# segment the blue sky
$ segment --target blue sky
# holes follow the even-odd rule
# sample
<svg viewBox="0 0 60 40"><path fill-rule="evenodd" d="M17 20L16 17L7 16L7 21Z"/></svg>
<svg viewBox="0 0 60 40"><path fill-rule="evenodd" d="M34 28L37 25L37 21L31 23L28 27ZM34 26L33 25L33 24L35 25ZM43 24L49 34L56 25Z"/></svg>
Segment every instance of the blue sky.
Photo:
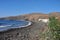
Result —
<svg viewBox="0 0 60 40"><path fill-rule="evenodd" d="M55 12L60 12L60 0L0 0L0 17L13 16L24 14L26 14L36 12L46 13Z"/></svg>

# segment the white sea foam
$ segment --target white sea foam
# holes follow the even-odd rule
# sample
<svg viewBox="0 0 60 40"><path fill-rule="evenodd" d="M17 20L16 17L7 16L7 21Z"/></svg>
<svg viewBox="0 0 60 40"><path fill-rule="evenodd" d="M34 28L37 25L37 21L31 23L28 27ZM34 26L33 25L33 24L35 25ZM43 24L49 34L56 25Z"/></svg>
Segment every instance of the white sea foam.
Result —
<svg viewBox="0 0 60 40"><path fill-rule="evenodd" d="M27 27L31 25L33 23L29 21L25 21L28 23L26 24L21 26L20 24L20 26L16 24L18 26L13 25L13 22L10 26L9 24L5 25L0 25L0 31L8 30L9 29L20 28ZM24 21L24 20L23 19L23 21ZM5 27L6 27L6 28L5 29ZM1 29L2 28L4 29Z"/></svg>
<svg viewBox="0 0 60 40"><path fill-rule="evenodd" d="M29 21L25 21L29 23L28 24L24 26L14 27L10 27L13 28L21 28L29 26L33 23Z"/></svg>
<svg viewBox="0 0 60 40"><path fill-rule="evenodd" d="M3 27L7 27L5 26L0 26L0 28Z"/></svg>
<svg viewBox="0 0 60 40"><path fill-rule="evenodd" d="M28 24L24 26L20 26L22 27L26 27L31 25L33 23L29 21L28 22L27 20Z"/></svg>
<svg viewBox="0 0 60 40"><path fill-rule="evenodd" d="M7 27L12 25L0 25L0 27Z"/></svg>

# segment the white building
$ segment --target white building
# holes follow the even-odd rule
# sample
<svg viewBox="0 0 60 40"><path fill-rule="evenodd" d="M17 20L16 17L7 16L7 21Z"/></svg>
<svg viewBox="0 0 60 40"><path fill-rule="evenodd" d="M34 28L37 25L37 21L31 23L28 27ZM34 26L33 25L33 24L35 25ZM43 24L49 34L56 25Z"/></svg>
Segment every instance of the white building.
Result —
<svg viewBox="0 0 60 40"><path fill-rule="evenodd" d="M49 22L49 19L38 19L38 21L41 21L46 23Z"/></svg>

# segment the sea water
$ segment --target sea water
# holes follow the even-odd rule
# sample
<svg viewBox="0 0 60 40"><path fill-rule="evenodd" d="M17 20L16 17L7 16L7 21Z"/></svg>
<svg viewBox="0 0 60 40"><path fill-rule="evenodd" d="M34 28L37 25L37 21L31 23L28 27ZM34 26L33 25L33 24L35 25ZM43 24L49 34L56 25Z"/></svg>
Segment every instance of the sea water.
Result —
<svg viewBox="0 0 60 40"><path fill-rule="evenodd" d="M20 20L0 20L0 31L4 31L9 29L16 28L26 27L32 24L31 23L30 21Z"/></svg>

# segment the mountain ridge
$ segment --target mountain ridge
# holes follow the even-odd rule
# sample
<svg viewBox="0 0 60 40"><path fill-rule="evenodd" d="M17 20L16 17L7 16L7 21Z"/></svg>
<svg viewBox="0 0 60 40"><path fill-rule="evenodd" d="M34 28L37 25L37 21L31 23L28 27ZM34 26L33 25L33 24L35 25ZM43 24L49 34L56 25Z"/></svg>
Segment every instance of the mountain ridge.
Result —
<svg viewBox="0 0 60 40"><path fill-rule="evenodd" d="M15 20L22 20L20 19L27 20L36 20L40 18L44 18L45 19L49 18L49 16L55 16L59 18L60 18L60 12L52 12L48 14L40 13L36 13L26 14L15 16L6 17L4 18L0 18L1 19L8 19L12 20L10 19Z"/></svg>

